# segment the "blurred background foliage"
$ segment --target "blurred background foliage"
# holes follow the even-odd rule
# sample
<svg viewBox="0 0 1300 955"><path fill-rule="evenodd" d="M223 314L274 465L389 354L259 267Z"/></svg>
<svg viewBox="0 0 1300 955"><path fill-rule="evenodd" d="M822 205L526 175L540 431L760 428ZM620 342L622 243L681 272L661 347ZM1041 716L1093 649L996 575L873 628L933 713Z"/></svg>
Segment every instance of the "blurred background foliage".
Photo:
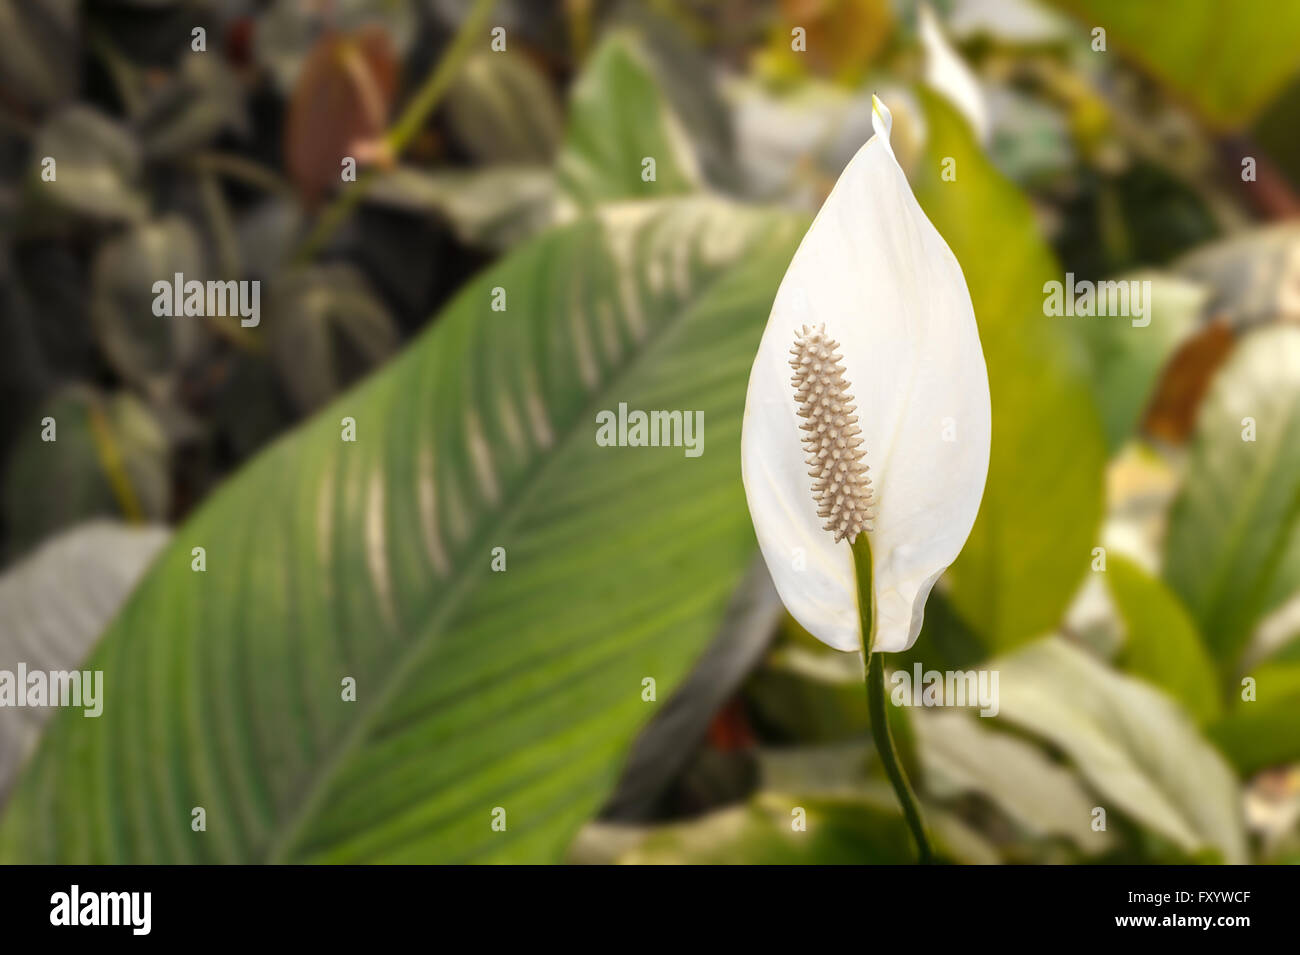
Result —
<svg viewBox="0 0 1300 955"><path fill-rule="evenodd" d="M344 861L909 862L912 850L869 744L860 659L822 647L786 617L756 556L736 463L745 379L778 280L809 218L869 131L873 90L895 111L895 149L923 207L962 263L980 324L994 402L993 455L985 501L967 548L932 596L921 640L893 665L997 670L1001 700L994 720L959 709L894 709L891 715L943 855L956 862L1300 861L1300 73L1300 7L1187 0L1176 8L1111 0L556 0L103 0L0 0L0 317L2 336L0 667L91 665L109 674L105 716L0 712L0 859L31 861ZM591 413L618 404L706 410L706 454L596 450ZM173 275L262 281L262 322L153 316L151 285ZM1151 323L1044 315L1045 281L1148 279ZM190 837L190 806L208 806L211 839ZM510 554L505 583L483 572L495 545ZM339 679L358 677L359 703L339 704ZM356 418L359 444L339 442L340 416ZM191 572L193 545L208 546L210 568ZM488 828L496 805L511 814L505 834ZM342 157L357 160L358 181L341 182Z"/></svg>

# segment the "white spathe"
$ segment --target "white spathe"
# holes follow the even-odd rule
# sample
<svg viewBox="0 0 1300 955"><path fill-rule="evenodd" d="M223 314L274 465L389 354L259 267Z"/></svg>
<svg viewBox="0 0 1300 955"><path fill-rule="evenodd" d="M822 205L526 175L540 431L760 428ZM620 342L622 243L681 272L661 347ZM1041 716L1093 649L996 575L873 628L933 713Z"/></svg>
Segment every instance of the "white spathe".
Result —
<svg viewBox="0 0 1300 955"><path fill-rule="evenodd" d="M988 470L991 424L987 374L970 297L958 262L918 204L888 143L892 118L878 98L872 115L875 134L850 161L802 241L779 288L749 379L742 438L742 474L757 538L777 590L792 616L813 635L836 649L851 651L862 647L852 552L848 540L837 542L817 514L788 361L799 327L824 324L828 335L839 341L846 381L855 400L874 496L874 526L868 533L874 563L875 623L874 650L901 651L912 645L920 630L925 603L934 583L961 551L978 513Z"/></svg>

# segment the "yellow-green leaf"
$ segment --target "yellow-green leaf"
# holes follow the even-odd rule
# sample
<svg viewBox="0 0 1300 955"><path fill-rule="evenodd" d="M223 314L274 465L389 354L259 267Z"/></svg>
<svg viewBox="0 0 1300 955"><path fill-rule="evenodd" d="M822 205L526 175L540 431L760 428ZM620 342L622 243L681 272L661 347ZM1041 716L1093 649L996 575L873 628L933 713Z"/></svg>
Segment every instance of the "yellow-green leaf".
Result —
<svg viewBox="0 0 1300 955"><path fill-rule="evenodd" d="M1107 566L1106 580L1127 632L1122 658L1125 669L1164 690L1177 700L1203 725L1218 717L1221 707L1214 668L1194 623L1178 598L1163 583L1123 556L1112 553Z"/></svg>
<svg viewBox="0 0 1300 955"><path fill-rule="evenodd" d="M1300 69L1300 6L1288 3L1226 3L1221 0L1180 0L1175 4L1113 0L1050 0L1054 5L1070 12L1087 29L1106 29L1106 52L1097 55L1123 55L1138 63L1217 127L1240 129L1253 119Z"/></svg>
<svg viewBox="0 0 1300 955"><path fill-rule="evenodd" d="M962 119L934 95L924 97L928 136L924 153L910 174L918 200L961 264L971 295L988 369L993 418L990 468L981 511L963 552L949 572L952 603L991 647L1005 648L1025 642L1056 626L1086 569L1101 513L1104 441L1077 344L1069 339L1064 320L1043 315L1043 285L1061 274L1041 236L1027 199L986 160ZM955 181L941 178L946 158L955 159Z"/></svg>

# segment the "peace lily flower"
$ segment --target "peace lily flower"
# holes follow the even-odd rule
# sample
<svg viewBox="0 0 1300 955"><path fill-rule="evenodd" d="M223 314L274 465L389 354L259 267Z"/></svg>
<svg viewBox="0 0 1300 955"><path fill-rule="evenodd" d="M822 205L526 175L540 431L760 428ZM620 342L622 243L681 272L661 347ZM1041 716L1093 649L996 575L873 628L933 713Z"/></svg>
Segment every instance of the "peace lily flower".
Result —
<svg viewBox="0 0 1300 955"><path fill-rule="evenodd" d="M742 474L757 538L777 590L793 617L814 636L838 650L905 651L918 637L928 594L942 573L957 557L971 531L982 497L988 467L991 425L988 380L973 310L959 263L916 201L890 146L891 113L874 97L873 136L850 161L806 234L779 288L749 379L742 438ZM860 568L872 606L859 607L855 554Z"/></svg>

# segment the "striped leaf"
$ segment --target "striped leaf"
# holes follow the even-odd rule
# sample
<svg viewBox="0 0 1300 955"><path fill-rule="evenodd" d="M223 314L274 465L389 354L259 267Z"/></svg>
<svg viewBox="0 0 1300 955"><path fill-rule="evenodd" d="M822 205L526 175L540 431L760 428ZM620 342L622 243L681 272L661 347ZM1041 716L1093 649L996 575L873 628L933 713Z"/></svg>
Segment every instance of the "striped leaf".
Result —
<svg viewBox="0 0 1300 955"><path fill-rule="evenodd" d="M1122 675L1072 643L1056 636L1034 642L988 664L1000 674L1000 720L1051 743L1069 758L1102 800L1096 804L1112 814L1116 809L1167 840L1187 854L1239 865L1249 858L1238 780L1220 754L1207 743L1183 709L1142 681Z"/></svg>
<svg viewBox="0 0 1300 955"><path fill-rule="evenodd" d="M1262 617L1276 609L1300 589L1300 399L1300 330L1288 324L1255 332L1242 341L1215 380L1199 414L1186 481L1171 509L1165 547L1164 575L1199 626L1213 657L1221 664L1228 688L1235 691L1233 670Z"/></svg>
<svg viewBox="0 0 1300 955"><path fill-rule="evenodd" d="M104 670L105 711L98 720L61 710L21 780L0 829L0 860L99 862L282 862L547 861L559 858L578 826L598 808L636 731L667 698L716 628L754 549L736 463L745 383L766 312L805 223L707 199L613 207L530 242L468 285L426 334L385 368L268 449L218 491L179 531L86 665ZM629 407L703 412L705 442L698 458L679 447L607 447L596 443L597 412ZM206 572L192 571L192 547L206 548ZM355 420L355 443L340 440L345 417ZM195 807L206 810L206 832L192 829ZM656 680L656 703L643 700L644 679ZM504 548L505 571L493 572L494 548ZM355 679L356 702L343 700L345 679Z"/></svg>

